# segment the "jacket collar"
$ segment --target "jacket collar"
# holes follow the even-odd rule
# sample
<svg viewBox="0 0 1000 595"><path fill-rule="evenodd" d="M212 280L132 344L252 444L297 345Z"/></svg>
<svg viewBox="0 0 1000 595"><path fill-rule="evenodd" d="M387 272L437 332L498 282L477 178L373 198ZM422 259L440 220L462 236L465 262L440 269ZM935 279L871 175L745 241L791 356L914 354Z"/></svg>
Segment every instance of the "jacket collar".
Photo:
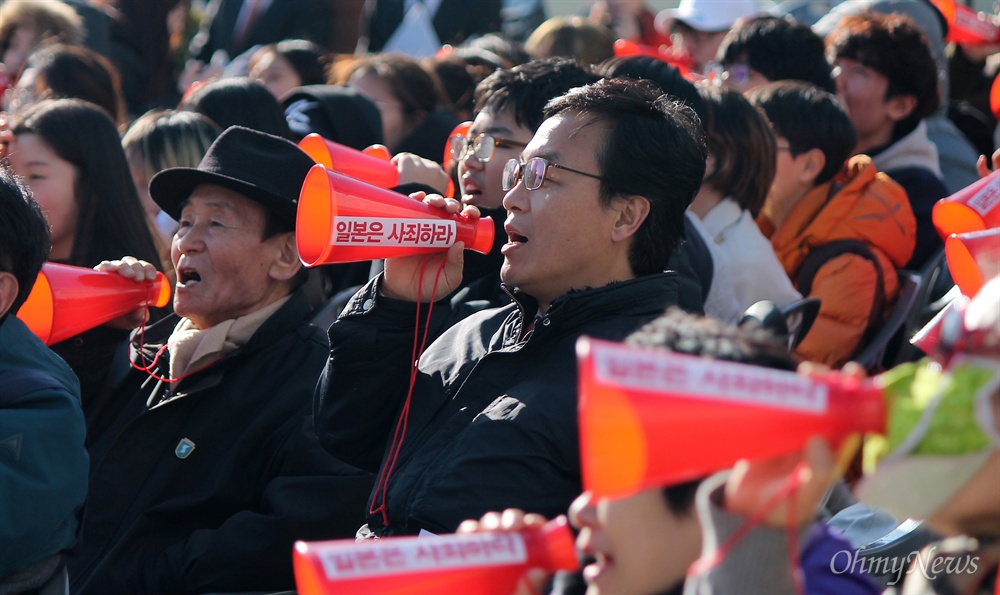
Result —
<svg viewBox="0 0 1000 595"><path fill-rule="evenodd" d="M602 287L574 290L554 300L545 315L540 316L539 320L551 319L562 325L576 326L598 320L625 314L662 312L667 306L678 304L677 274L674 270L609 284ZM520 313L519 324L524 324L537 314L538 304L534 298L514 287L503 285L504 290L516 304Z"/></svg>

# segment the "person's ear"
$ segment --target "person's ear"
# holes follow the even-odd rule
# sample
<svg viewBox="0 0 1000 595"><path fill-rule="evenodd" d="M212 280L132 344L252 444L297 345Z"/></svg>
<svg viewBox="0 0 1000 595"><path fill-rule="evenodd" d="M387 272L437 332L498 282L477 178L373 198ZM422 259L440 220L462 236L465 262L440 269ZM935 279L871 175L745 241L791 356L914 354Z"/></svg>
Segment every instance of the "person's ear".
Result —
<svg viewBox="0 0 1000 595"><path fill-rule="evenodd" d="M813 148L799 155L796 159L802 159L802 166L799 171L799 181L803 183L811 186L815 180L823 170L825 166L826 157L822 150L818 148Z"/></svg>
<svg viewBox="0 0 1000 595"><path fill-rule="evenodd" d="M612 240L616 242L623 241L636 234L638 230L649 215L651 207L649 200L643 196L631 195L618 199L622 202L617 206L618 217L615 223L612 234Z"/></svg>
<svg viewBox="0 0 1000 595"><path fill-rule="evenodd" d="M19 284L15 276L9 272L0 271L0 318L9 311L19 292Z"/></svg>
<svg viewBox="0 0 1000 595"><path fill-rule="evenodd" d="M917 98L913 95L898 95L887 100L887 114L895 123L908 117L917 107Z"/></svg>
<svg viewBox="0 0 1000 595"><path fill-rule="evenodd" d="M280 281L286 281L292 279L303 266L300 260L296 245L295 234L290 232L275 237L271 239L275 244L276 255L270 266L269 272L269 276L273 279Z"/></svg>

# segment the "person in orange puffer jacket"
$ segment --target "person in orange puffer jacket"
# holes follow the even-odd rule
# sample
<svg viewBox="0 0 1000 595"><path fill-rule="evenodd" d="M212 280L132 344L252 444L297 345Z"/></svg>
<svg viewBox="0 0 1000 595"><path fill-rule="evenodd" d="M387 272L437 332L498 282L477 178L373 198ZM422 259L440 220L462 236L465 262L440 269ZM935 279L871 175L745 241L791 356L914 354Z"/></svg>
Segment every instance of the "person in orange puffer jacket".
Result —
<svg viewBox="0 0 1000 595"><path fill-rule="evenodd" d="M804 295L821 298L820 312L812 328L796 349L797 356L839 368L863 347L868 335L894 303L899 288L896 270L903 267L915 249L916 221L904 189L885 174L878 172L869 157L861 154L847 160L857 140L854 127L836 97L810 84L783 80L748 92L748 99L764 111L778 138L777 174L757 222L796 287Z"/></svg>

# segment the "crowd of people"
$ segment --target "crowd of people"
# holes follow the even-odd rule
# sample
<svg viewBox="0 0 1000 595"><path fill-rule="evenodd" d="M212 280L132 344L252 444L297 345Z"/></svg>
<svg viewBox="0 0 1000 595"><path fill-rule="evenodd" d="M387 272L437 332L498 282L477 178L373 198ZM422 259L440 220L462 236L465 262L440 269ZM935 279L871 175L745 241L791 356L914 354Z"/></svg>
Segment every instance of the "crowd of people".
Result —
<svg viewBox="0 0 1000 595"><path fill-rule="evenodd" d="M785 13L747 0L687 0L658 14L640 0L594 0L578 16L546 18L542 1L360 0L116 0L5 0L0 10L0 593L271 593L295 588L291 551L295 541L390 539L397 536L521 530L567 514L576 529L581 572L527 572L518 587L522 592L608 593L994 592L1000 559L1000 268L985 260L982 289L964 297L951 279L934 204L1000 170L1000 40L950 42L948 19L928 0L846 0L818 13L809 1ZM777 459L732 461L733 468L612 499L588 492L581 449L576 345L583 336L630 347L816 375L877 376L900 411L881 437L835 444L818 437ZM494 241L481 255L459 241L434 253L304 267L296 242L300 193L315 160L297 144L310 133L359 151L379 144L399 176L393 190L447 217L493 220ZM141 308L47 347L17 316L47 262L96 270L142 284L167 274L174 292L170 306ZM863 546L893 543L892 557L921 571L874 571ZM908 341L926 323L936 324L940 340L921 351ZM918 297L905 293L911 277L922 283Z"/></svg>

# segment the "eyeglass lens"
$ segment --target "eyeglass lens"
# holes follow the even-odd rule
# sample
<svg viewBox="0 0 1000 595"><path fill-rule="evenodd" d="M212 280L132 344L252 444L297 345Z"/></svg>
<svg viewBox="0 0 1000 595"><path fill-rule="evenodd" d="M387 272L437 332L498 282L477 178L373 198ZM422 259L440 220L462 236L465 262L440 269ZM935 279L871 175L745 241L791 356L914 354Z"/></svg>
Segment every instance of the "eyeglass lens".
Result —
<svg viewBox="0 0 1000 595"><path fill-rule="evenodd" d="M505 192L511 190L521 179L523 175L526 190L537 190L542 186L549 163L541 158L535 157L522 164L515 159L509 160L505 166L502 178L502 187Z"/></svg>
<svg viewBox="0 0 1000 595"><path fill-rule="evenodd" d="M483 163L487 163L493 158L497 144L497 140L492 136L485 134L480 134L471 140L472 150L472 155L478 160ZM462 136L456 136L452 138L451 153L454 158L461 160L466 158L470 143L470 139Z"/></svg>

